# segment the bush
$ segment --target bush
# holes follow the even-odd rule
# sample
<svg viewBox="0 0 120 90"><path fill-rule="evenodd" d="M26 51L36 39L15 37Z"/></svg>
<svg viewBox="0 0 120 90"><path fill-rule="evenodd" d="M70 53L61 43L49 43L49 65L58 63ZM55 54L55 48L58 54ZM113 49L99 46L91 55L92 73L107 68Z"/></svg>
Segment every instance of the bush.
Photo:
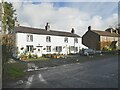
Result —
<svg viewBox="0 0 120 90"><path fill-rule="evenodd" d="M42 54L42 57L46 57L46 55L44 54Z"/></svg>
<svg viewBox="0 0 120 90"><path fill-rule="evenodd" d="M27 60L27 56L25 55L20 55L20 59L23 60Z"/></svg>
<svg viewBox="0 0 120 90"><path fill-rule="evenodd" d="M38 57L38 55L32 55L34 56L32 57L37 59Z"/></svg>
<svg viewBox="0 0 120 90"><path fill-rule="evenodd" d="M103 50L104 51L112 51L112 48L108 47L104 47Z"/></svg>
<svg viewBox="0 0 120 90"><path fill-rule="evenodd" d="M32 55L30 54L29 53L28 58L32 58Z"/></svg>

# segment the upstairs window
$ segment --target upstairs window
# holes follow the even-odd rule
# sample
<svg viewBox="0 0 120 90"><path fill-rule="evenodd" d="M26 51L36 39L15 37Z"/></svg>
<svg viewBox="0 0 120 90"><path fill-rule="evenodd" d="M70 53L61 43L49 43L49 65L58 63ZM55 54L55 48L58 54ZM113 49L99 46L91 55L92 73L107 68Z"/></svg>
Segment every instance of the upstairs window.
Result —
<svg viewBox="0 0 120 90"><path fill-rule="evenodd" d="M46 42L51 42L51 37L49 36L46 37Z"/></svg>
<svg viewBox="0 0 120 90"><path fill-rule="evenodd" d="M27 35L27 42L33 42L33 35Z"/></svg>
<svg viewBox="0 0 120 90"><path fill-rule="evenodd" d="M64 38L64 42L67 43L68 43L68 38Z"/></svg>
<svg viewBox="0 0 120 90"><path fill-rule="evenodd" d="M76 43L78 43L78 38L75 38L74 41Z"/></svg>

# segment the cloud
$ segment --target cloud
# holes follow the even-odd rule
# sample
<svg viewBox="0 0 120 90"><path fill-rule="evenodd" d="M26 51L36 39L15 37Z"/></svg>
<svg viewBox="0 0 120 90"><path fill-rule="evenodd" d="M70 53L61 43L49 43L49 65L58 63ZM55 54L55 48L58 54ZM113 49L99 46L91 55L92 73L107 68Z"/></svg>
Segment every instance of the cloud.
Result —
<svg viewBox="0 0 120 90"><path fill-rule="evenodd" d="M109 17L105 18L99 15L93 15L80 9L79 9L72 7L67 7L67 6L55 8L53 3L47 3L33 4L29 2L30 3L14 2L13 5L17 11L18 20L20 24L20 25L34 27L40 28L44 28L46 22L49 22L51 26L51 29L56 30L60 30L70 32L71 30L71 28L75 28L75 32L79 35L81 36L87 31L87 27L90 25L91 25L93 29L98 29L103 30L110 26L112 26L117 23L118 15L115 13L111 14Z"/></svg>
<svg viewBox="0 0 120 90"><path fill-rule="evenodd" d="M5 0L3 1L12 2L24 2L22 1L27 2L119 2L119 0Z"/></svg>

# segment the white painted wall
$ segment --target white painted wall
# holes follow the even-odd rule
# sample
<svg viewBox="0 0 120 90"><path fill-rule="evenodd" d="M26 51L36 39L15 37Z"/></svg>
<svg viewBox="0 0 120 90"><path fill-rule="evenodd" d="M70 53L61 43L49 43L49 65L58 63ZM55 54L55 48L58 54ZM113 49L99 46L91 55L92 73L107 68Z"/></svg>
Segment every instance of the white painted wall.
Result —
<svg viewBox="0 0 120 90"><path fill-rule="evenodd" d="M61 54L77 53L79 52L79 48L80 49L84 48L84 45L82 45L82 41L81 40L83 39L79 38L78 39L78 43L75 43L74 45L74 37L68 37L68 43L65 43L64 40L65 37L64 36L60 36L46 35L32 34L29 35L33 35L33 42L28 42L27 39L27 35L30 33L16 33L16 46L18 47L18 51L21 53L23 53L25 51L26 47L26 45L32 45L35 47L33 48L38 48L35 46L42 46L41 49L42 51L41 52L42 54L38 54L40 56L43 54L50 54L57 53L55 50L52 50L57 46L62 46L62 50ZM71 51L72 52L68 52L69 50L68 51L69 46L73 46L78 47L78 50L77 52ZM51 46L51 52L45 52L47 51L42 49L47 47L45 46ZM46 36L50 36L51 38L51 42L46 42ZM36 54L38 53L38 50L37 49L31 54ZM24 47L24 48L22 51L21 48ZM64 47L66 48L63 48Z"/></svg>

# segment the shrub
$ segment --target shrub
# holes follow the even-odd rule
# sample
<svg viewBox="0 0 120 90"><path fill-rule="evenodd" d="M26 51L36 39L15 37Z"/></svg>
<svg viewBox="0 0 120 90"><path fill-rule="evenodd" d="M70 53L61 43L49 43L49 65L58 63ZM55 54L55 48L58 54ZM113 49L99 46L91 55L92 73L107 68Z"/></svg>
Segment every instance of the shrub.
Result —
<svg viewBox="0 0 120 90"><path fill-rule="evenodd" d="M22 60L26 60L27 58L28 57L22 54L20 56L21 61Z"/></svg>
<svg viewBox="0 0 120 90"><path fill-rule="evenodd" d="M38 55L33 55L33 58L38 58Z"/></svg>
<svg viewBox="0 0 120 90"><path fill-rule="evenodd" d="M103 48L103 51L112 51L112 48L111 48L107 46Z"/></svg>
<svg viewBox="0 0 120 90"><path fill-rule="evenodd" d="M28 56L28 58L32 58L31 52Z"/></svg>
<svg viewBox="0 0 120 90"><path fill-rule="evenodd" d="M46 54L42 54L42 57L46 57Z"/></svg>

